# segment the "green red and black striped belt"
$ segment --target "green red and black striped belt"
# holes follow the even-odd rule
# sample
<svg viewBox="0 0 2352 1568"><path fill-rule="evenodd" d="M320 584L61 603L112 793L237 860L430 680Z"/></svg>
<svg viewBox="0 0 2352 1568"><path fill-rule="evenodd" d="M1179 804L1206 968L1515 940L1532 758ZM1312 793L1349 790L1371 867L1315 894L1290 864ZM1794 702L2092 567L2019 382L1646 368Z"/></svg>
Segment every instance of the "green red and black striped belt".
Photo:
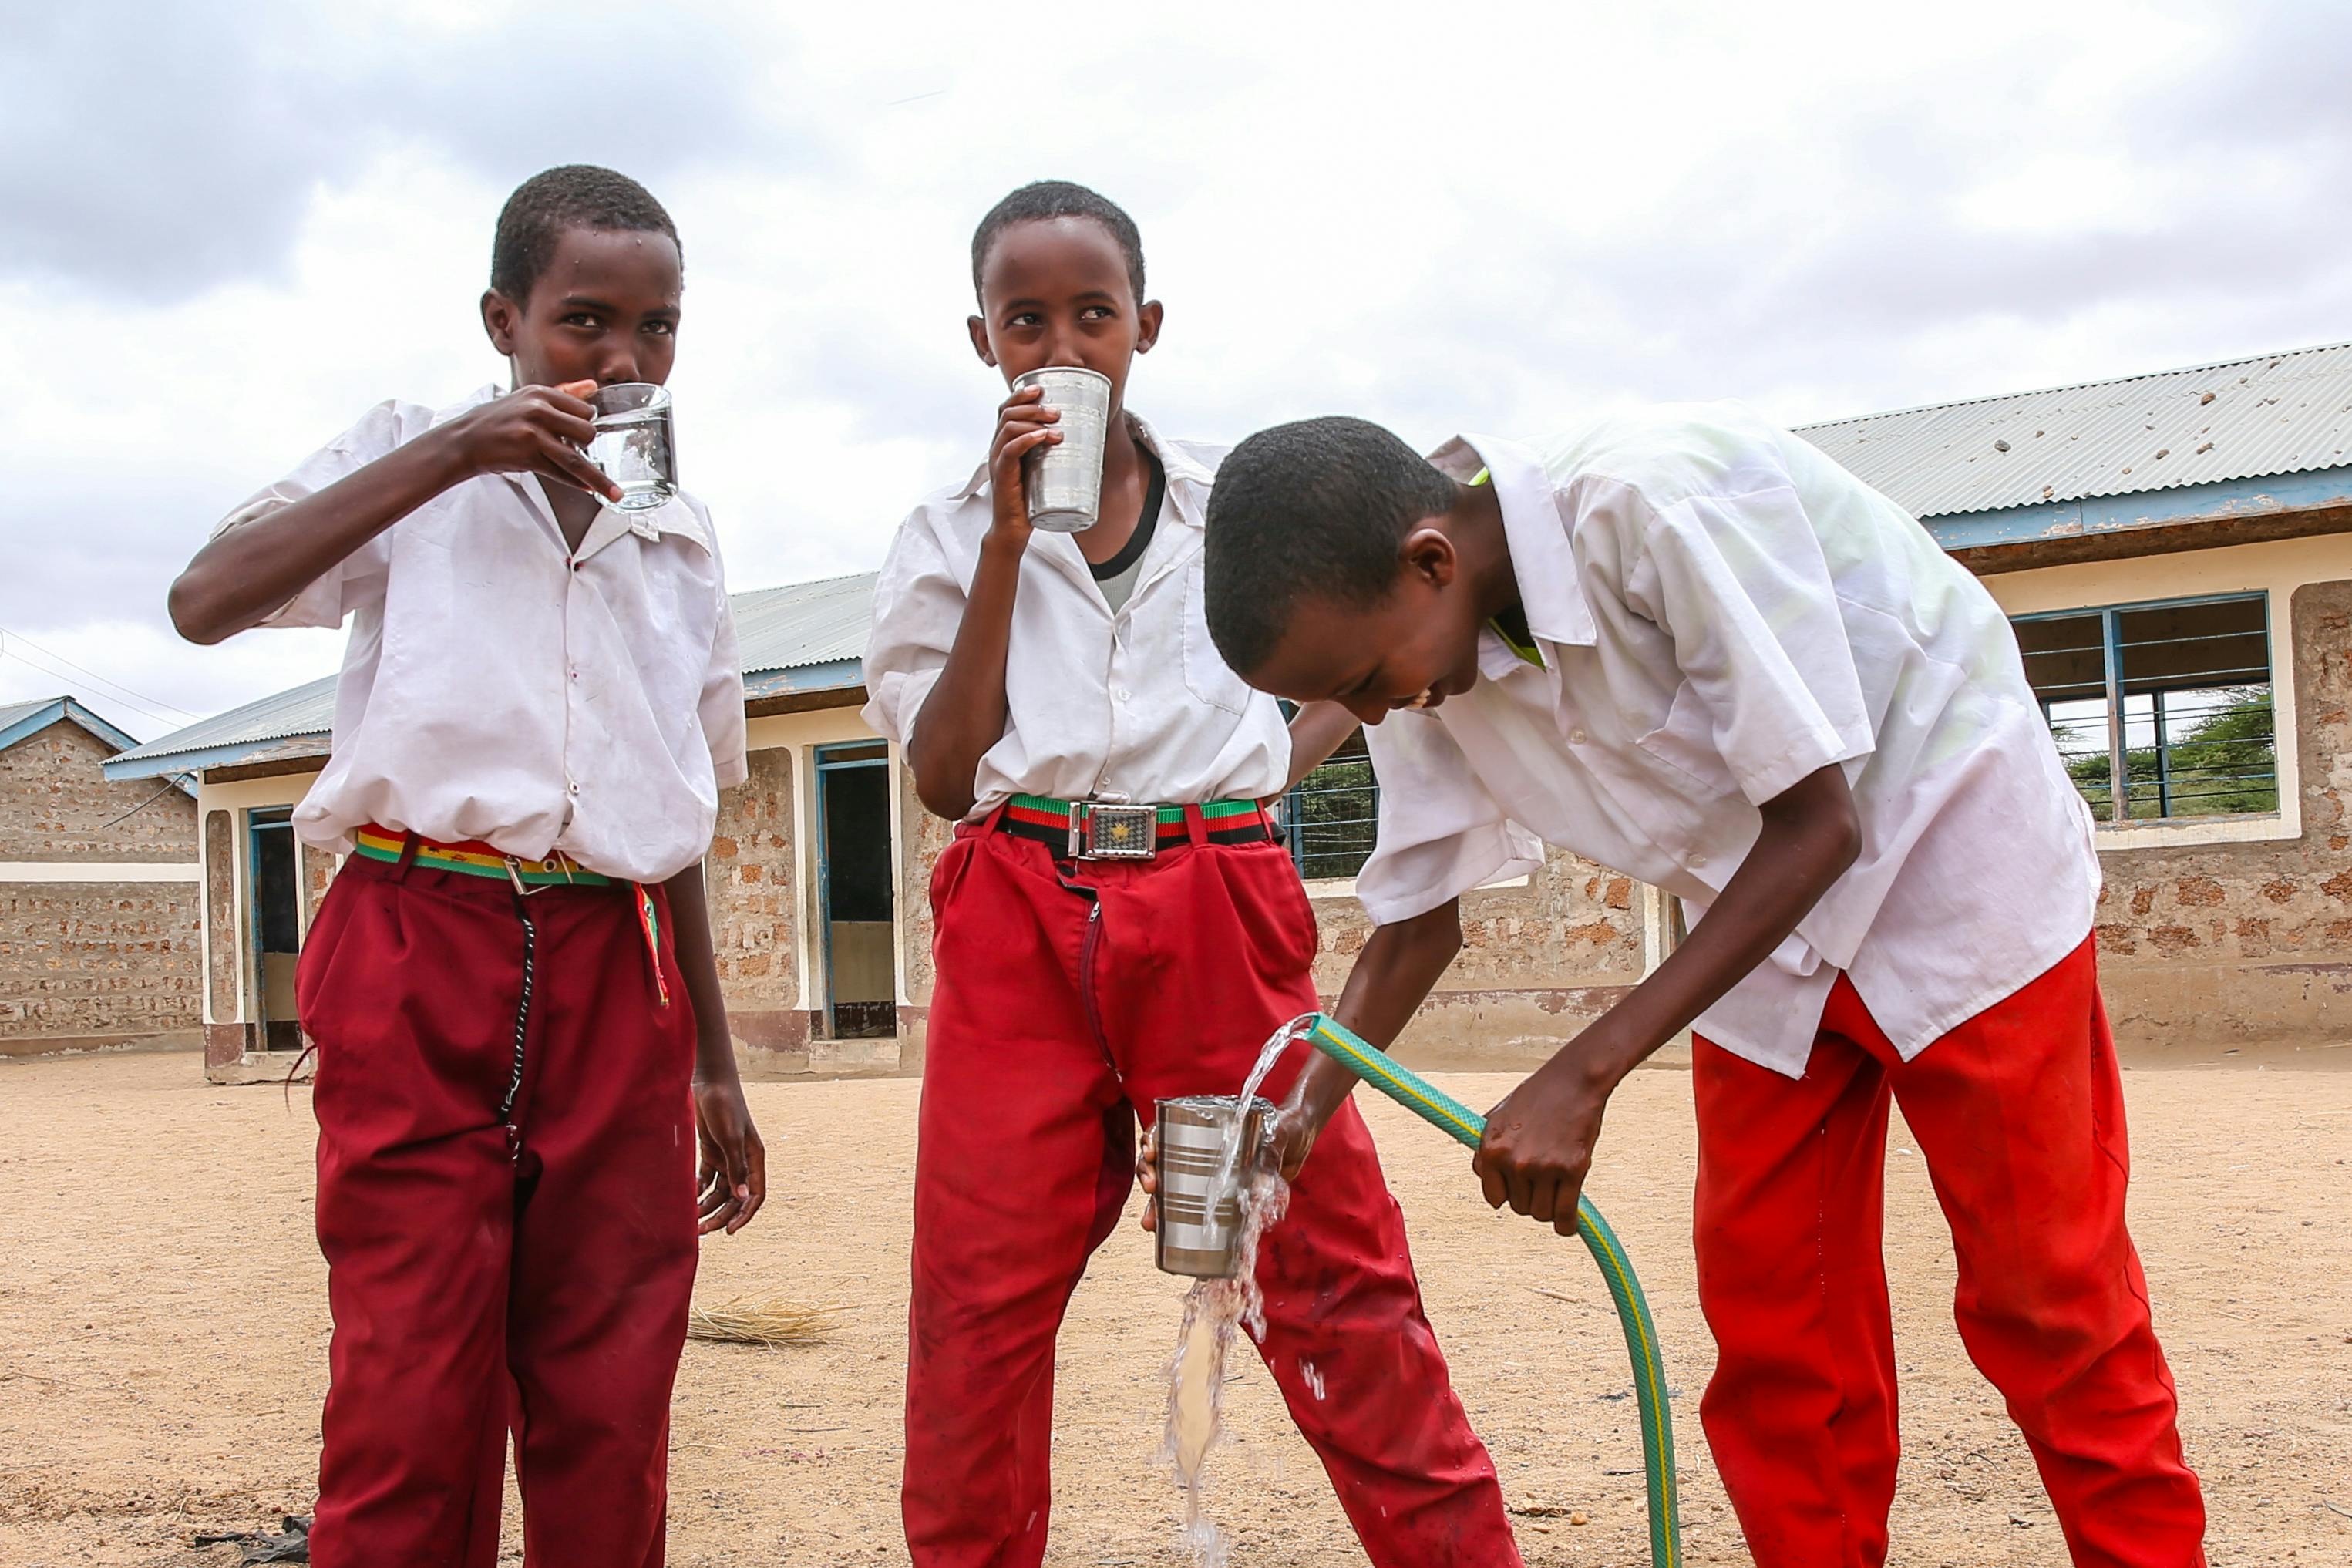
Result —
<svg viewBox="0 0 2352 1568"><path fill-rule="evenodd" d="M1081 859L1147 859L1192 839L1192 815L1199 815L1204 842L1220 846L1269 841L1275 835L1263 808L1255 801L1213 801L1192 806L1178 805L1132 805L1090 801L1079 802L1016 795L996 815L996 830L1045 843L1063 855Z"/></svg>

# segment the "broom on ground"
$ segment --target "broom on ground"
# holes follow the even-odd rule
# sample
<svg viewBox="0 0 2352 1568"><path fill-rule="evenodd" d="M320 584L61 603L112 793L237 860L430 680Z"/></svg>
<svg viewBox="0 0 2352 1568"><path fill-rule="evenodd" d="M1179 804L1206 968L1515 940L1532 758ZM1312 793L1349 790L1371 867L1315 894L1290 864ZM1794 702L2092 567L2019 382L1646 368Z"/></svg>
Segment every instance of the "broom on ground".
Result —
<svg viewBox="0 0 2352 1568"><path fill-rule="evenodd" d="M774 1348L819 1344L830 1337L843 1309L832 1306L813 1307L773 1299L737 1297L713 1305L696 1305L690 1309L688 1326L688 1339Z"/></svg>

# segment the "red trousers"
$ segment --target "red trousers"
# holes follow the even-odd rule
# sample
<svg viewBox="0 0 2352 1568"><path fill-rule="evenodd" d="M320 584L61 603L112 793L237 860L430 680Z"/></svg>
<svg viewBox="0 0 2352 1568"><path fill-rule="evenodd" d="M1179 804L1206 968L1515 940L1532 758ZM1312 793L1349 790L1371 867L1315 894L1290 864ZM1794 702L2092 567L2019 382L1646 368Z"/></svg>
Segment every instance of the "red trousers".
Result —
<svg viewBox="0 0 2352 1568"><path fill-rule="evenodd" d="M2055 968L1904 1063L1843 977L1831 994L1804 1077L1796 1083L1699 1039L1694 1049L1699 1147L1696 1237L1700 1299L1720 1354L1700 1412L1710 1447L1759 1568L1840 1568L1885 1563L1898 1454L1895 1351L1882 1253L1883 1171L1890 1096L1900 1102L1951 1230L1958 1264L1957 1325L1974 1363L2001 1393L2035 1459L2075 1563L2110 1568L2184 1568L2202 1564L2203 1502L2177 1435L2175 1386L2152 1329L2145 1277L2125 1225L2127 1155L2118 1072L2089 941Z"/></svg>
<svg viewBox="0 0 2352 1568"><path fill-rule="evenodd" d="M656 1568L665 1557L667 1414L697 1258L690 1096L694 1024L661 919L671 1005L658 1006L651 961L628 886L545 889L520 901L508 882L352 858L337 876L304 947L298 976L301 1019L319 1047L317 1220L334 1324L311 1561L321 1568L489 1568L497 1555L508 1433L513 1431L525 1510L526 1562L550 1568Z"/></svg>
<svg viewBox="0 0 2352 1568"><path fill-rule="evenodd" d="M932 883L937 974L919 1130L903 1512L915 1568L1035 1568L1046 1549L1055 1334L1090 1253L1115 1229L1131 1184L1136 1120L1157 1098L1238 1091L1263 1043L1279 1024L1318 1005L1309 969L1316 923L1288 857L1277 844L1182 845L1150 862L1058 861L1046 845L965 827L940 859ZM1260 1351L1374 1563L1390 1568L1514 1568L1518 1563L1492 1463L1468 1425L1422 1308L1400 1211L1387 1190L1366 1128L1351 1106L1330 1123L1259 1257L1267 1331ZM1297 1069L1294 1058L1265 1090L1278 1100ZM1303 1369L1311 1364L1325 1384L1319 1399Z"/></svg>

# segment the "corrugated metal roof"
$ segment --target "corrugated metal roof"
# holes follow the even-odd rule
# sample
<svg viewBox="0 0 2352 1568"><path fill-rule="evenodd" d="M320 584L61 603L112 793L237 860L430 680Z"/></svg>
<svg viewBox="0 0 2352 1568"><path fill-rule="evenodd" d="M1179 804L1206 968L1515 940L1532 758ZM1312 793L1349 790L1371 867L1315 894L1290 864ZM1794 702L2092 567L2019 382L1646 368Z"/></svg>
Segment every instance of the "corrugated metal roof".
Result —
<svg viewBox="0 0 2352 1568"><path fill-rule="evenodd" d="M0 704L0 731L7 730L20 721L67 700L61 696L12 703Z"/></svg>
<svg viewBox="0 0 2352 1568"><path fill-rule="evenodd" d="M336 676L328 676L215 715L125 752L114 761L121 765L159 758L326 732L331 728Z"/></svg>
<svg viewBox="0 0 2352 1568"><path fill-rule="evenodd" d="M2190 484L2251 479L2352 465L2352 342L2186 369L1875 415L1800 427L1798 433L1878 489L1922 518L2173 489Z"/></svg>
<svg viewBox="0 0 2352 1568"><path fill-rule="evenodd" d="M863 658L877 574L868 573L731 595L740 658L747 679L770 672L837 664L853 665ZM330 676L218 714L123 753L114 763L131 764L302 737L324 737L331 728L336 676ZM859 678L845 671L846 686L856 686Z"/></svg>
<svg viewBox="0 0 2352 1568"><path fill-rule="evenodd" d="M746 675L862 658L867 638L877 573L863 574L732 595L740 654Z"/></svg>
<svg viewBox="0 0 2352 1568"><path fill-rule="evenodd" d="M138 745L135 738L100 716L70 694L0 705L0 750L12 746L62 720L71 721L120 754Z"/></svg>

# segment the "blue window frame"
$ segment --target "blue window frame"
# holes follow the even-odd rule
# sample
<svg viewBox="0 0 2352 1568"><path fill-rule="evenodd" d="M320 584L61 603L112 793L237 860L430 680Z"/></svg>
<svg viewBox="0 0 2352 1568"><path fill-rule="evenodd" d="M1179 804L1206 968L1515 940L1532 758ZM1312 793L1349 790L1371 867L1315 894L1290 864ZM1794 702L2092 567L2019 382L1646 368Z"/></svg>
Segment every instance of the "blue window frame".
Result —
<svg viewBox="0 0 2352 1568"><path fill-rule="evenodd" d="M2143 603L2016 617L2013 622L2029 678L2074 784L2103 821L2121 822L2274 813L2280 808L2268 596L2256 593Z"/></svg>

